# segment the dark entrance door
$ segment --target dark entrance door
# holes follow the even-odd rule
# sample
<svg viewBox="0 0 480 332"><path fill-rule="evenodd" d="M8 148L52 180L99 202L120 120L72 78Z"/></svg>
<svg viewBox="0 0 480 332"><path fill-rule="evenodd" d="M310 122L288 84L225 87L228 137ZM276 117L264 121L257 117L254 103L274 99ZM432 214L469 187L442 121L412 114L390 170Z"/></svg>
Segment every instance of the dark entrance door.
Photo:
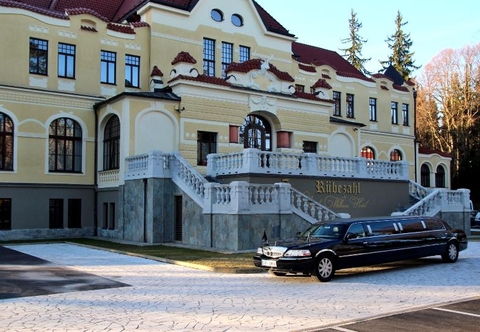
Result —
<svg viewBox="0 0 480 332"><path fill-rule="evenodd" d="M182 207L182 196L175 196L175 241L181 241L183 240L182 235L183 234L182 219L183 212Z"/></svg>
<svg viewBox="0 0 480 332"><path fill-rule="evenodd" d="M264 118L260 116L254 115L249 115L245 120L243 127L241 129L241 135L243 139L244 148L254 148L258 149L262 151L272 151L271 136L271 127L268 121Z"/></svg>

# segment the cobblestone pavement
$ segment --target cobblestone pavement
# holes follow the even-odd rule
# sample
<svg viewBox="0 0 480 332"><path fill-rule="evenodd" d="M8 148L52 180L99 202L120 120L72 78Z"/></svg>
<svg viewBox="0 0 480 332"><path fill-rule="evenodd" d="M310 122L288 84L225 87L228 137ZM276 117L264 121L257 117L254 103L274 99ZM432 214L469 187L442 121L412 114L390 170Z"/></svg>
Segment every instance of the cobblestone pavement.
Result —
<svg viewBox="0 0 480 332"><path fill-rule="evenodd" d="M194 269L68 244L41 244L8 246L13 249L88 273L94 274L130 285L126 287L0 300L0 331L223 331L295 331L321 327L460 300L472 298L480 294L480 242L471 242L468 249L460 253L460 260L454 264L441 264L438 256L404 264L395 264L395 268L385 270L370 268L341 271L330 283L320 283L308 277L276 277L266 273L252 274L222 274Z"/></svg>

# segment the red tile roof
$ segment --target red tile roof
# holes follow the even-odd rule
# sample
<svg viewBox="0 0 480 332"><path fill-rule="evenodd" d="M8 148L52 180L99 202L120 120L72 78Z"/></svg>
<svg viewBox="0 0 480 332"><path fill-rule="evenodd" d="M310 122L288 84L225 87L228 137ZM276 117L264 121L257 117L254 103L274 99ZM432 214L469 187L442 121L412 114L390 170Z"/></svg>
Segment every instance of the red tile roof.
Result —
<svg viewBox="0 0 480 332"><path fill-rule="evenodd" d="M249 73L252 70L260 70L263 62L263 60L259 59L251 59L241 63L233 63L228 66L225 71L226 73L233 72ZM278 79L289 82L294 82L293 77L289 73L278 70L275 66L269 63L268 71L275 75Z"/></svg>
<svg viewBox="0 0 480 332"><path fill-rule="evenodd" d="M328 65L329 66L336 70L337 75L346 77L350 77L373 82L373 80L367 77L336 52L313 46L296 42L292 42L292 48L293 56L299 63L308 64L316 66Z"/></svg>
<svg viewBox="0 0 480 332"><path fill-rule="evenodd" d="M133 28L131 26L127 25L123 25L112 23L108 23L107 25L107 29L123 33L128 34L135 34L135 32Z"/></svg>
<svg viewBox="0 0 480 332"><path fill-rule="evenodd" d="M179 75L172 79L167 83L170 83L179 80L185 80L204 83L216 85L227 86L232 86L225 79L216 77L209 76L202 74L195 77L183 75Z"/></svg>
<svg viewBox="0 0 480 332"><path fill-rule="evenodd" d="M85 10L90 10L94 12L105 21L120 23L133 14L142 6L149 2L188 11L192 11L194 7L198 4L200 0L0 0L0 6L20 8L54 17L67 19L64 11L69 10L72 15L80 13L77 11L71 11L80 9ZM291 37L295 37L277 21L254 0L252 1L267 31ZM82 13L91 13L84 10Z"/></svg>
<svg viewBox="0 0 480 332"><path fill-rule="evenodd" d="M325 79L320 79L311 87L314 88L321 88L332 89L332 86L329 85Z"/></svg>
<svg viewBox="0 0 480 332"><path fill-rule="evenodd" d="M255 7L266 28L268 31L291 37L294 37L295 35L290 33L287 29L286 29L276 20L265 10L254 0L252 0Z"/></svg>
<svg viewBox="0 0 480 332"><path fill-rule="evenodd" d="M308 66L301 63L298 64L299 68L299 69L303 70L307 72L310 72L315 73L316 71L315 67L311 66Z"/></svg>
<svg viewBox="0 0 480 332"><path fill-rule="evenodd" d="M437 154L444 157L450 158L453 156L449 153L443 152L437 150L431 149L425 147L419 146L419 153L422 154Z"/></svg>
<svg viewBox="0 0 480 332"><path fill-rule="evenodd" d="M171 63L173 65L177 64L178 63L183 62L188 63L195 64L198 62L187 52L183 52L183 51L179 53Z"/></svg>
<svg viewBox="0 0 480 332"><path fill-rule="evenodd" d="M293 94L298 98L306 99L310 100L321 101L330 103L334 103L334 101L330 99L328 99L318 98L316 94L309 93L297 91Z"/></svg>
<svg viewBox="0 0 480 332"><path fill-rule="evenodd" d="M158 76L163 77L163 74L159 68L155 65L153 68L153 69L150 76L152 77L154 76Z"/></svg>

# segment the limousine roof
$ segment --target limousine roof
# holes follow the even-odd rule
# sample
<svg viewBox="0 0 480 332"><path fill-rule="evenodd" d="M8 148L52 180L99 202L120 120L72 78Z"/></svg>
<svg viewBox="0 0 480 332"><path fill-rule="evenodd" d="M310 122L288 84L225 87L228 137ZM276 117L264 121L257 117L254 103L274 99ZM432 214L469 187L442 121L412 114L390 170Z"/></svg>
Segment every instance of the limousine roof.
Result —
<svg viewBox="0 0 480 332"><path fill-rule="evenodd" d="M350 224L356 222L367 222L388 221L392 221L392 222L405 220L418 220L433 219L432 217L424 216L377 216L373 217L363 217L344 219L337 219L327 223L343 223ZM318 222L321 223L326 223L324 222Z"/></svg>

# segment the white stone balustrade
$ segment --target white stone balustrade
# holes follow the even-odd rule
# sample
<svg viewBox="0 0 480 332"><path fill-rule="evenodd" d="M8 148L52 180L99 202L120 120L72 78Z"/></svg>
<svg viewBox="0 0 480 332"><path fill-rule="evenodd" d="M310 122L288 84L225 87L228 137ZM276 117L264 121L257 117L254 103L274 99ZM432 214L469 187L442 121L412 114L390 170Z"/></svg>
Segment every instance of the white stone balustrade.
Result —
<svg viewBox="0 0 480 332"><path fill-rule="evenodd" d="M327 221L339 218L349 218L350 216L346 214L338 214L322 205L318 204L319 203L297 190L292 187L291 194L291 203L292 209L296 214L313 223L319 221Z"/></svg>
<svg viewBox="0 0 480 332"><path fill-rule="evenodd" d="M118 169L113 169L115 170L99 171L98 174L98 187L100 188L117 187L120 185L120 170Z"/></svg>
<svg viewBox="0 0 480 332"><path fill-rule="evenodd" d="M235 181L229 184L208 183L205 187L204 213L222 213L249 214L253 213L258 214L287 214L292 213L290 201L291 189L291 185L287 183L265 184L250 184L244 181Z"/></svg>
<svg viewBox="0 0 480 332"><path fill-rule="evenodd" d="M126 165L125 180L141 179L146 178L171 178L169 167L168 168L170 155L164 154L160 151L151 151L151 152L144 154L128 157L126 159Z"/></svg>
<svg viewBox="0 0 480 332"><path fill-rule="evenodd" d="M434 216L439 212L470 212L470 190L468 189L449 190L445 189L435 189L428 194L428 195L411 207L403 212L395 212L391 215L421 215Z"/></svg>
<svg viewBox="0 0 480 332"><path fill-rule="evenodd" d="M354 158L323 156L312 153L295 154L293 153L281 153L261 151L257 149L246 149L242 152L226 154L212 154L208 156L208 160L207 175L213 178L223 175L240 174L268 174L343 177L373 179L386 179L409 180L408 162L397 162L374 160L368 160L362 157Z"/></svg>

